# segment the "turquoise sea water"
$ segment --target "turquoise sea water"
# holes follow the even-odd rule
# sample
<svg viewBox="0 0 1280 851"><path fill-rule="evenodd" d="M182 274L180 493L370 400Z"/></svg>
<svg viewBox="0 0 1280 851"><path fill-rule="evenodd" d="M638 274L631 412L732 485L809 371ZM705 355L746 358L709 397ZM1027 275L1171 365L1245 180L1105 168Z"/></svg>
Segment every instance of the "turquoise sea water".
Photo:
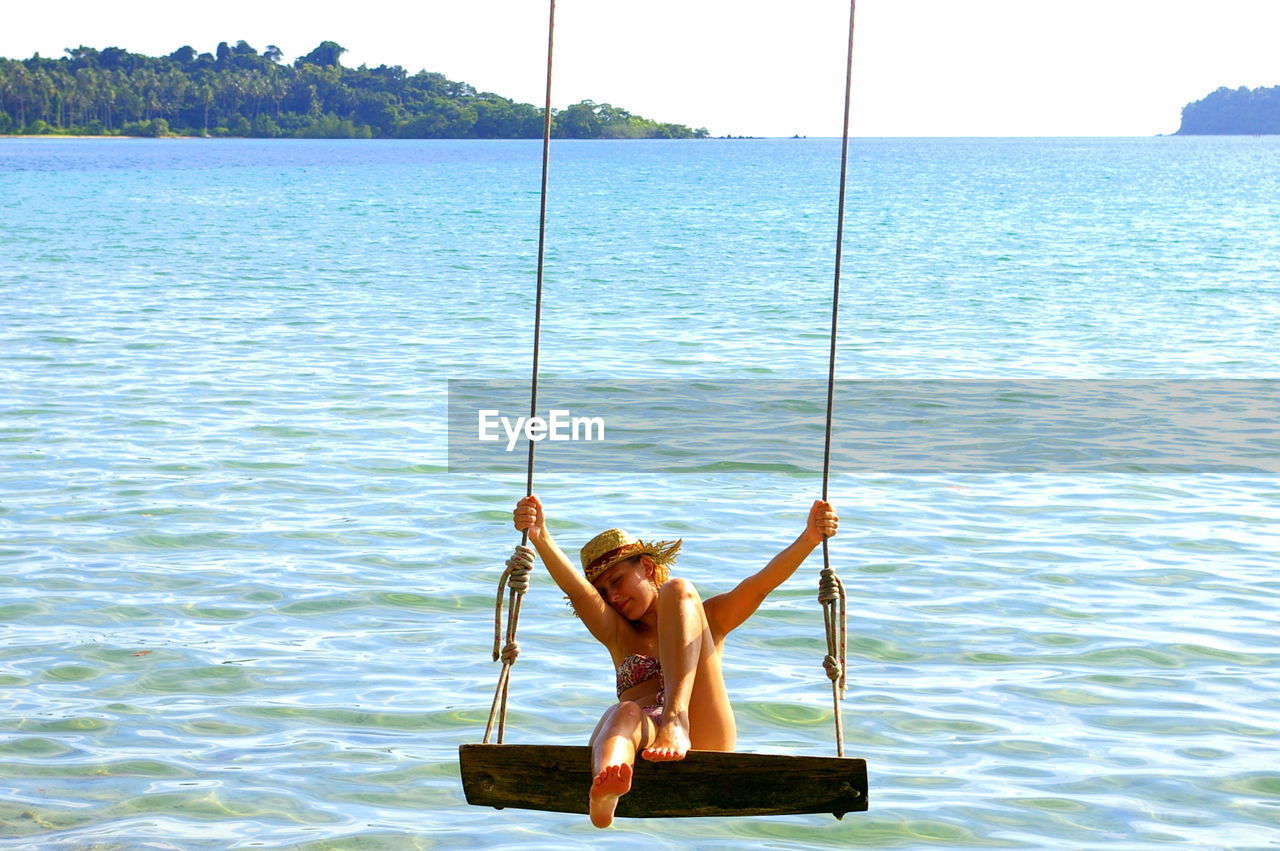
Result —
<svg viewBox="0 0 1280 851"><path fill-rule="evenodd" d="M871 811L846 817L624 821L602 834L578 816L469 808L462 797L455 748L481 738L498 666L489 663L494 583L515 542L508 511L524 489L522 458L507 475L446 473L446 380L528 378L540 146L522 142L2 140L0 160L0 845L17 848L838 847L1273 847L1280 843L1279 481L1268 474L856 473L831 482L842 524L832 552L850 594L850 687L845 710L847 752L870 761ZM853 145L839 374L843 379L1230 379L1280 376L1280 141L1252 137L1079 140L857 140ZM555 144L542 374L565 379L823 379L839 144L829 139ZM551 451L537 483L566 550L608 525L686 541L681 570L707 595L729 588L799 532L816 476L733 465L701 473L652 474L615 449L610 469L590 478L557 472ZM727 642L726 673L746 751L834 754L814 558ZM610 665L540 571L524 606L507 741L582 744L613 695ZM1258 424L1260 446L1279 451L1272 422Z"/></svg>

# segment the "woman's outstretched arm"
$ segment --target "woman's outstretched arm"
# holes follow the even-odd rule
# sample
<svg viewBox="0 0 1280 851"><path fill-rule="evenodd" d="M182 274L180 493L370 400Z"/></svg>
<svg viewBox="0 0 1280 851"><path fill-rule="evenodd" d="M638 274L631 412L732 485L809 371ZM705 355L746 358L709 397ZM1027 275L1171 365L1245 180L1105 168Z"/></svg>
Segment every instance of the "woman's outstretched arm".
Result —
<svg viewBox="0 0 1280 851"><path fill-rule="evenodd" d="M754 613L767 596L793 574L798 567L822 541L824 537L835 536L838 526L838 518L830 504L816 499L809 511L805 529L794 542L777 554L764 569L748 577L732 590L706 600L705 607L708 623L717 640L738 626Z"/></svg>
<svg viewBox="0 0 1280 851"><path fill-rule="evenodd" d="M536 548L542 561L555 582L568 597L575 611L595 638L610 648L616 645L619 628L626 624L619 614L605 602L598 591L573 564L553 539L545 524L545 512L538 497L531 495L519 501L513 513L514 524L517 531L528 531L529 542Z"/></svg>

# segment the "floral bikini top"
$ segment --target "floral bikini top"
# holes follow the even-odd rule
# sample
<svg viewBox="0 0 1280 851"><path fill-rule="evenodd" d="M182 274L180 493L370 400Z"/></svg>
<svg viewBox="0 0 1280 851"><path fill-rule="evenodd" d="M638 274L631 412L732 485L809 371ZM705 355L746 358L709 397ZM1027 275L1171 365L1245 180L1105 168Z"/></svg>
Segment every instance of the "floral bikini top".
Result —
<svg viewBox="0 0 1280 851"><path fill-rule="evenodd" d="M655 678L659 678L659 685L664 688L663 673L659 662L656 658L642 654L633 654L624 658L618 667L616 683L619 699L625 691L635 686L649 681Z"/></svg>

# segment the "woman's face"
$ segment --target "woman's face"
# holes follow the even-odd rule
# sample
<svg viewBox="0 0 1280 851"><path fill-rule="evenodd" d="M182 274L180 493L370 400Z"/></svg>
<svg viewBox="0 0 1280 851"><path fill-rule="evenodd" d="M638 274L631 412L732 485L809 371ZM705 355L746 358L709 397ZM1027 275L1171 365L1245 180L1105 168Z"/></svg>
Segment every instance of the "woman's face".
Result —
<svg viewBox="0 0 1280 851"><path fill-rule="evenodd" d="M628 620L639 620L653 604L658 594L651 579L653 572L652 564L641 556L636 556L618 563L601 574L592 583L606 602Z"/></svg>

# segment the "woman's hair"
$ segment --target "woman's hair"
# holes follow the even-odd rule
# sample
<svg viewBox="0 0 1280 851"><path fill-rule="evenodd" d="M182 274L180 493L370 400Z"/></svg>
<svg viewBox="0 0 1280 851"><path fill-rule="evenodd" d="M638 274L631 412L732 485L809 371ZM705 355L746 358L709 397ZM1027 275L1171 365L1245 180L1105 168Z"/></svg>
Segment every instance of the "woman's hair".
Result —
<svg viewBox="0 0 1280 851"><path fill-rule="evenodd" d="M670 579L670 569L668 565L653 561L654 567L653 573L650 581L654 584L655 588L660 588Z"/></svg>

